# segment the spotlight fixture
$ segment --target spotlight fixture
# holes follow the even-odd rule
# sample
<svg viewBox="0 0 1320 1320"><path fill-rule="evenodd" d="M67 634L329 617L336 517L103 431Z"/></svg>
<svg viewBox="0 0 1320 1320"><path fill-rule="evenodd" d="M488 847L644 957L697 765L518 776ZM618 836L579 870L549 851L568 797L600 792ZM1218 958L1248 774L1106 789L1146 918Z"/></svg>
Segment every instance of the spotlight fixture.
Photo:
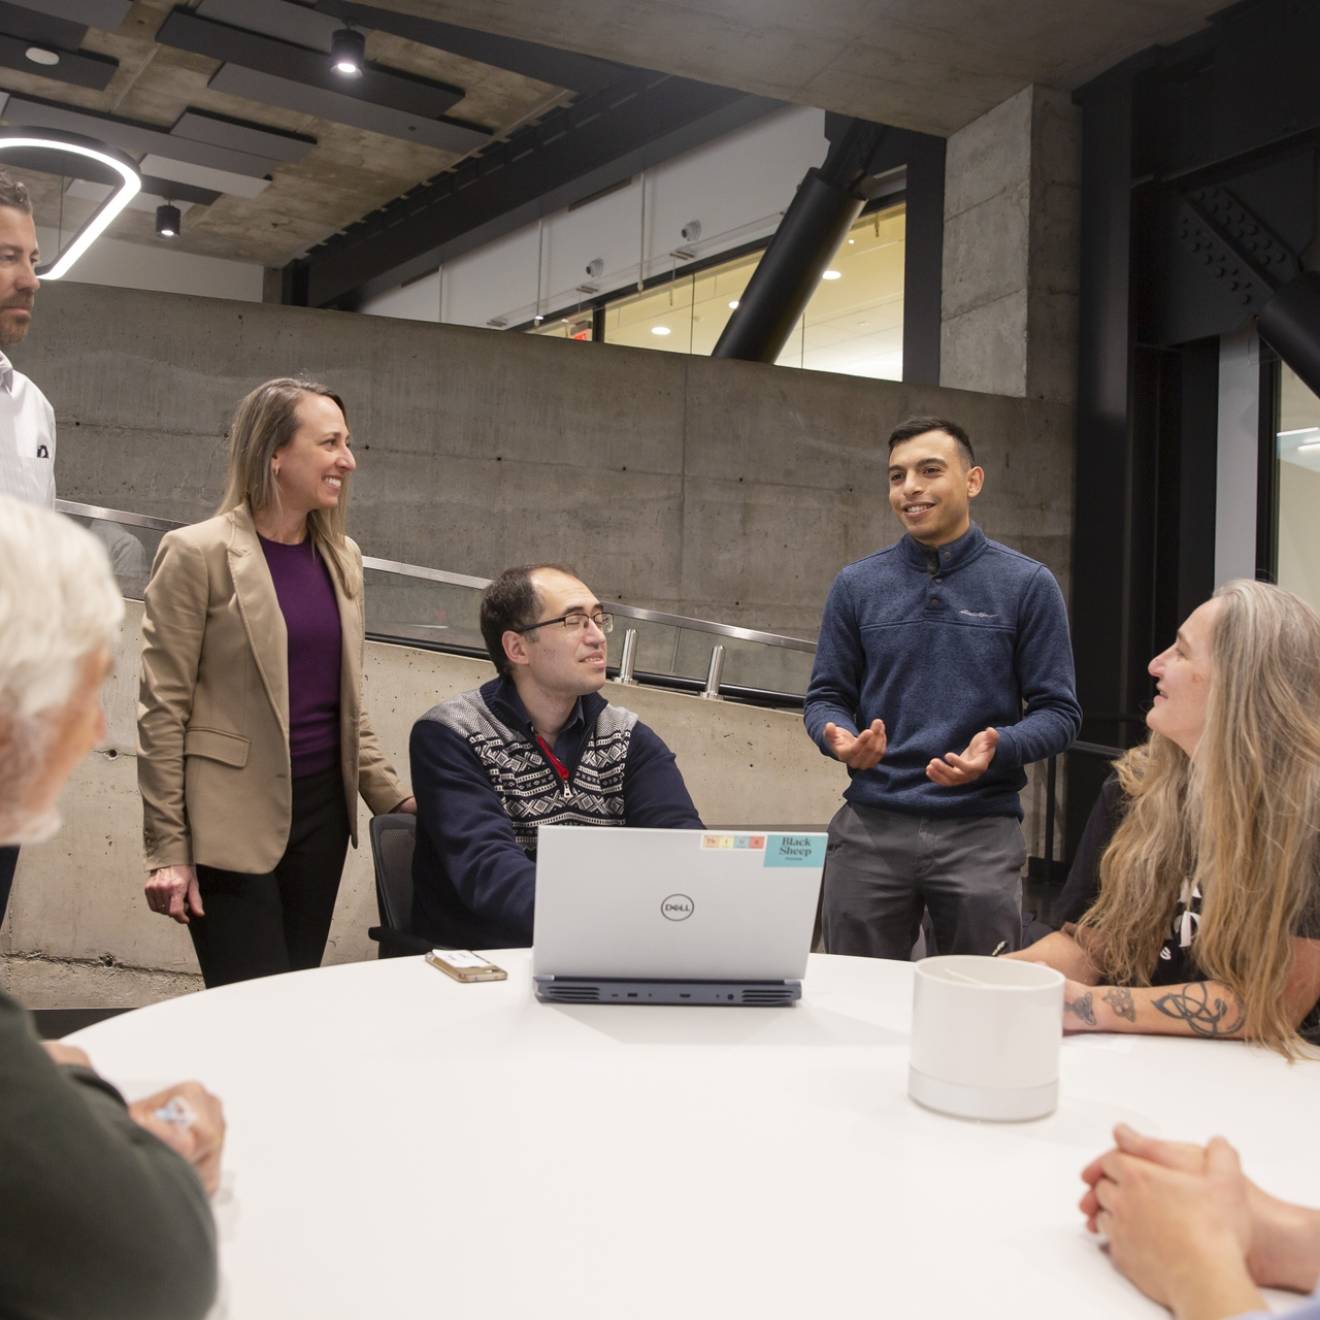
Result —
<svg viewBox="0 0 1320 1320"><path fill-rule="evenodd" d="M357 76L362 73L365 63L365 38L361 32L346 27L336 30L332 36L331 53L331 66L334 71L344 76Z"/></svg>
<svg viewBox="0 0 1320 1320"><path fill-rule="evenodd" d="M121 179L118 188L84 225L50 265L37 268L37 274L44 280L60 279L124 209L141 188L141 178L134 163L120 151L89 138L56 130L17 128L0 131L0 158L9 151L26 154L35 150L76 155L93 160L113 171Z"/></svg>
<svg viewBox="0 0 1320 1320"><path fill-rule="evenodd" d="M160 204L156 209L155 227L158 235L167 238L177 237L181 230L181 213L179 208L170 203Z"/></svg>
<svg viewBox="0 0 1320 1320"><path fill-rule="evenodd" d="M35 45L28 47L25 51L25 57L29 62L46 67L54 67L60 63L60 56L56 51Z"/></svg>

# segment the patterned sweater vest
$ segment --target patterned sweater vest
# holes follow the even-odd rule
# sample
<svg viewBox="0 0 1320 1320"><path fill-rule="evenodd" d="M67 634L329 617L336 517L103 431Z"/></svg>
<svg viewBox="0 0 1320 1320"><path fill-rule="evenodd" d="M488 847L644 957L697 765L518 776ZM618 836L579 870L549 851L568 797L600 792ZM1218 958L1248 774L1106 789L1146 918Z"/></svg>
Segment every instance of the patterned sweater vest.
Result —
<svg viewBox="0 0 1320 1320"><path fill-rule="evenodd" d="M563 781L533 740L497 719L475 690L448 700L429 711L424 718L437 721L462 737L477 757L514 828L518 844L531 856L535 857L537 829L543 825L621 826L625 815L624 780L631 735L639 717L627 709L610 704L600 712L580 758L567 781Z"/></svg>

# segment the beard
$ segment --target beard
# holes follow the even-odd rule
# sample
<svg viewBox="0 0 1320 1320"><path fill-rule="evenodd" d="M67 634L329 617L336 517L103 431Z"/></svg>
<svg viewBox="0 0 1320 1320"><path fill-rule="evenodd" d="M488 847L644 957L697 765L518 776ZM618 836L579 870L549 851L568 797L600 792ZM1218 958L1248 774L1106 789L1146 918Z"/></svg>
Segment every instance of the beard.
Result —
<svg viewBox="0 0 1320 1320"><path fill-rule="evenodd" d="M29 330L32 308L27 305L11 305L0 309L0 347L9 347L22 342ZM12 311L24 311L29 313L29 319L14 318L5 314Z"/></svg>

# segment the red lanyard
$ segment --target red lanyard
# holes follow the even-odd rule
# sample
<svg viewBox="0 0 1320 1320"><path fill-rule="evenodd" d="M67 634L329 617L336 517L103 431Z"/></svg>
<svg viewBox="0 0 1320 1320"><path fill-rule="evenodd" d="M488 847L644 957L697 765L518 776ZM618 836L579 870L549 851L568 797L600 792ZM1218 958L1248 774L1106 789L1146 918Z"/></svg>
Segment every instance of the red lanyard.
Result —
<svg viewBox="0 0 1320 1320"><path fill-rule="evenodd" d="M568 769L557 757L542 735L536 734L536 741L554 769L562 782L567 783L570 777L570 773Z"/></svg>

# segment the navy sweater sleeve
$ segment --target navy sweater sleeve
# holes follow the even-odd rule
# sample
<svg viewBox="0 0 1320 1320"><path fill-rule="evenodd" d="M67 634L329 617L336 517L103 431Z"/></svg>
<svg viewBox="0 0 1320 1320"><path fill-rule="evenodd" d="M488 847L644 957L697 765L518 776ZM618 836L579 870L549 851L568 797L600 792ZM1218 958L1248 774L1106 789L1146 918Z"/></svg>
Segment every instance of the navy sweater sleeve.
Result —
<svg viewBox="0 0 1320 1320"><path fill-rule="evenodd" d="M1018 767L1047 758L1066 749L1081 729L1082 712L1075 693L1075 671L1064 600L1056 581L1045 566L1039 566L1021 600L1014 660L1025 709L1024 717L1015 724L998 728L999 742L995 757L1002 765Z"/></svg>
<svg viewBox="0 0 1320 1320"><path fill-rule="evenodd" d="M677 766L675 755L649 727L639 722L632 732L625 769L624 792L627 827L635 828L700 829L704 827Z"/></svg>
<svg viewBox="0 0 1320 1320"><path fill-rule="evenodd" d="M442 861L450 881L463 903L485 920L506 929L525 932L527 944L531 942L534 902L535 862L519 847L512 824L477 758L460 734L435 721L423 719L415 723L410 740L411 777L418 808L419 825Z"/></svg>
<svg viewBox="0 0 1320 1320"><path fill-rule="evenodd" d="M833 752L823 738L825 725L832 722L855 735L858 731L856 719L865 667L865 659L854 609L844 575L839 575L833 584L825 606L812 673L804 703L804 721L809 735L825 755L833 758Z"/></svg>

